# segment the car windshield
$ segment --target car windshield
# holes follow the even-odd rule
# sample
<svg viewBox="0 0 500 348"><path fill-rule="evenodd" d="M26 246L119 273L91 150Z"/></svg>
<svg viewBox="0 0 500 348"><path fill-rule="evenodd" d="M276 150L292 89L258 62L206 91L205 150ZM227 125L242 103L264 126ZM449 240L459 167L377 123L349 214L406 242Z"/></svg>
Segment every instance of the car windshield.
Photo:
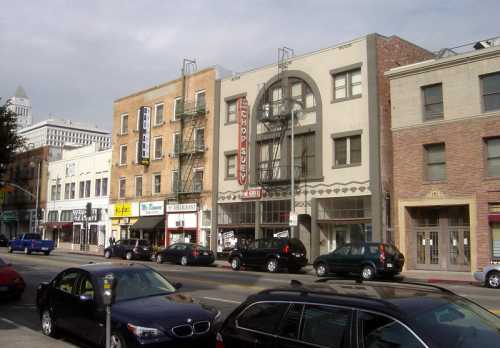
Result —
<svg viewBox="0 0 500 348"><path fill-rule="evenodd" d="M116 279L115 298L116 302L152 296L167 294L175 292L174 286L167 281L161 274L151 269L129 269L112 272ZM101 278L101 284L103 281Z"/></svg>
<svg viewBox="0 0 500 348"><path fill-rule="evenodd" d="M150 242L147 240L139 240L139 245L142 246L150 246Z"/></svg>
<svg viewBox="0 0 500 348"><path fill-rule="evenodd" d="M458 299L419 314L415 317L417 326L429 335L434 342L439 342L440 346L457 348L464 347L498 347L500 340L500 318L477 305L463 299Z"/></svg>
<svg viewBox="0 0 500 348"><path fill-rule="evenodd" d="M24 238L30 240L41 240L41 236L38 234L26 234Z"/></svg>
<svg viewBox="0 0 500 348"><path fill-rule="evenodd" d="M207 247L200 245L193 244L192 246L194 250L195 249L201 251L208 251L209 249Z"/></svg>

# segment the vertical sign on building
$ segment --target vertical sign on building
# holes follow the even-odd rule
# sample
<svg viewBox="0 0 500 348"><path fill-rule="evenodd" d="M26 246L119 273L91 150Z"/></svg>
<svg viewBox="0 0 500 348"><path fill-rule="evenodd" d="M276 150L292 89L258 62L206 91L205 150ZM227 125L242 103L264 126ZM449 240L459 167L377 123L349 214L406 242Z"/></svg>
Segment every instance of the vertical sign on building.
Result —
<svg viewBox="0 0 500 348"><path fill-rule="evenodd" d="M248 171L248 122L248 102L246 98L240 98L237 103L238 117L238 143L237 166L237 171L238 181L240 185L244 185L247 183Z"/></svg>
<svg viewBox="0 0 500 348"><path fill-rule="evenodd" d="M139 130L138 159L139 163L143 165L149 165L150 161L150 138L151 108L142 106L140 109L139 114Z"/></svg>

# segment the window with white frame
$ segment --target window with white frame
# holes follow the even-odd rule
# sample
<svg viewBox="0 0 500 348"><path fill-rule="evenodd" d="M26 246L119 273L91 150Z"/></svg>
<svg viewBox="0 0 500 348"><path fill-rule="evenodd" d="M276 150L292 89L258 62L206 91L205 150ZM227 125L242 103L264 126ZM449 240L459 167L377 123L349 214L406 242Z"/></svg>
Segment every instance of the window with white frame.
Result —
<svg viewBox="0 0 500 348"><path fill-rule="evenodd" d="M120 133L120 134L124 135L128 133L128 114L124 114L122 115L121 116Z"/></svg>
<svg viewBox="0 0 500 348"><path fill-rule="evenodd" d="M90 197L91 187L91 180L86 180L85 183L85 197L88 198Z"/></svg>
<svg viewBox="0 0 500 348"><path fill-rule="evenodd" d="M75 199L76 191L76 183L74 182L73 181L70 185L70 199Z"/></svg>
<svg viewBox="0 0 500 348"><path fill-rule="evenodd" d="M205 147L204 136L204 128L197 128L195 131L195 147L196 151L204 151Z"/></svg>
<svg viewBox="0 0 500 348"><path fill-rule="evenodd" d="M66 200L68 200L70 196L70 183L65 183L64 198Z"/></svg>
<svg viewBox="0 0 500 348"><path fill-rule="evenodd" d="M197 169L194 171L193 180L193 192L202 192L203 188L203 169Z"/></svg>
<svg viewBox="0 0 500 348"><path fill-rule="evenodd" d="M164 104L162 103L160 104L156 104L155 107L155 120L154 124L156 125L160 125L163 124L164 118Z"/></svg>
<svg viewBox="0 0 500 348"><path fill-rule="evenodd" d="M361 165L361 134L356 135L339 137L334 136L333 140L334 144L334 167L350 166L357 165Z"/></svg>
<svg viewBox="0 0 500 348"><path fill-rule="evenodd" d="M85 184L85 182L84 181L80 181L79 184L79 198L84 198Z"/></svg>
<svg viewBox="0 0 500 348"><path fill-rule="evenodd" d="M143 180L142 176L136 176L135 179L135 196L137 197L141 197L143 194Z"/></svg>
<svg viewBox="0 0 500 348"><path fill-rule="evenodd" d="M195 97L195 106L197 111L200 111L205 109L206 107L206 94L204 90L202 91L200 91L196 92Z"/></svg>
<svg viewBox="0 0 500 348"><path fill-rule="evenodd" d="M181 150L181 134L179 133L174 133L173 136L173 154L174 156L178 156Z"/></svg>
<svg viewBox="0 0 500 348"><path fill-rule="evenodd" d="M228 179L232 179L236 178L237 155L238 154L229 154L227 155L226 156L226 178Z"/></svg>
<svg viewBox="0 0 500 348"><path fill-rule="evenodd" d="M173 120L175 120L179 119L181 114L182 114L182 97L178 97L176 98L175 98L173 106Z"/></svg>
<svg viewBox="0 0 500 348"><path fill-rule="evenodd" d="M160 194L161 190L161 173L154 173L152 176L152 189L153 187L152 193L155 194Z"/></svg>
<svg viewBox="0 0 500 348"><path fill-rule="evenodd" d="M163 138L161 137L157 137L155 138L154 139L154 159L161 159L163 156Z"/></svg>
<svg viewBox="0 0 500 348"><path fill-rule="evenodd" d="M228 101L226 107L227 105L227 109L226 122L228 124L236 123L237 121L237 99L233 99L235 100Z"/></svg>
<svg viewBox="0 0 500 348"><path fill-rule="evenodd" d="M119 164L122 165L126 165L127 163L127 145L120 145L120 155Z"/></svg>
<svg viewBox="0 0 500 348"><path fill-rule="evenodd" d="M348 71L334 74L333 76L334 86L334 100L338 101L352 98L357 97L362 95L362 91L361 68Z"/></svg>
<svg viewBox="0 0 500 348"><path fill-rule="evenodd" d="M126 192L126 179L127 178L123 177L119 179L119 198L125 198Z"/></svg>
<svg viewBox="0 0 500 348"><path fill-rule="evenodd" d="M96 197L100 197L101 195L101 179L99 178L95 180L95 195Z"/></svg>
<svg viewBox="0 0 500 348"><path fill-rule="evenodd" d="M101 195L103 196L107 196L108 194L108 178L102 178L102 182Z"/></svg>

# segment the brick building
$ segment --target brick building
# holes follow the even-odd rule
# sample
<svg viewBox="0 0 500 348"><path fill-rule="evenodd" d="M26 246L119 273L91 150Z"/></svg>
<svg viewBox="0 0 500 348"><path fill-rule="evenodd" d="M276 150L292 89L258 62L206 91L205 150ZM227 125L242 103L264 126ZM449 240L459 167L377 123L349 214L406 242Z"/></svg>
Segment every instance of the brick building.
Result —
<svg viewBox="0 0 500 348"><path fill-rule="evenodd" d="M383 72L393 67L413 63L431 58L431 53L396 36L386 37L375 33L337 45L295 57L286 47L280 53L280 60L276 63L221 79L220 113L216 133L218 156L216 166L219 245L221 249L236 238L252 239L287 234L301 238L306 247L309 259L332 250L346 242L360 240L383 240L391 238L390 214L392 183L392 146L390 128L389 86ZM292 111L298 113L295 129L293 157L296 161L293 170L291 165L292 151L291 120ZM295 173L295 207L291 202L291 170ZM289 229L290 211L297 213L297 227Z"/></svg>
<svg viewBox="0 0 500 348"><path fill-rule="evenodd" d="M500 260L500 45L498 40L490 40L443 51L436 58L415 64L391 69L386 75L390 80L392 112L393 169L395 213L395 240L406 256L406 269L438 270L471 272L493 260Z"/></svg>

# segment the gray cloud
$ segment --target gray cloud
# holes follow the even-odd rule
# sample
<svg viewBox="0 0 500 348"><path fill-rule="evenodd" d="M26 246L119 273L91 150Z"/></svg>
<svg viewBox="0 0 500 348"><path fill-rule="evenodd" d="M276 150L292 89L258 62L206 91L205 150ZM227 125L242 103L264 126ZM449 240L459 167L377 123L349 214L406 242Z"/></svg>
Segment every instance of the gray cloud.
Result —
<svg viewBox="0 0 500 348"><path fill-rule="evenodd" d="M113 100L143 88L175 78L179 75L183 57L197 58L199 67L218 64L235 71L241 71L274 62L277 56L277 48L284 45L294 48L299 54L335 44L372 32L388 35L395 34L432 50L456 45L491 36L500 35L497 15L500 11L500 4L497 0L466 1L450 0L434 1L378 0L340 1L254 0L194 1L186 2L162 0L124 1L13 1L3 7L0 17L0 97L5 98L11 95L18 84L22 84L32 99L35 119L42 120L50 114L75 120L85 120L109 129L111 124Z"/></svg>

